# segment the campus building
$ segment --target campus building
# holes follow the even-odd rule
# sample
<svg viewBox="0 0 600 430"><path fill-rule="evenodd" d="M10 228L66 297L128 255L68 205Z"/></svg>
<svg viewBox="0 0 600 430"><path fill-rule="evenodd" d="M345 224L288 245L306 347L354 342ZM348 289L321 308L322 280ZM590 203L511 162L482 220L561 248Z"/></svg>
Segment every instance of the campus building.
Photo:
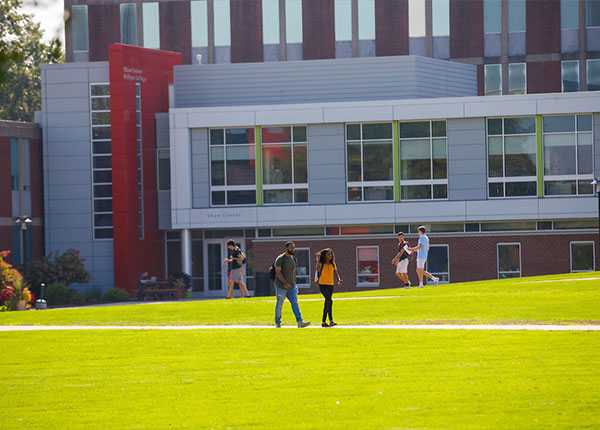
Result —
<svg viewBox="0 0 600 430"><path fill-rule="evenodd" d="M587 91L600 88L600 47L595 47L597 1L563 2L361 1L255 1L196 0L153 3L64 2L70 17L66 29L68 63L43 66L41 124L44 136L45 250L80 249L97 286L136 289L138 274L145 270L160 278L182 271L191 275L195 297L226 296L226 241L233 238L249 256L245 277L250 290L290 239L296 241L300 291L313 291L314 253L325 246L334 248L346 290L398 286L390 260L395 255L396 233L402 230L415 245L418 225L426 224L432 243L428 268L445 283L596 269L599 261L597 200L590 182L600 175L600 93ZM423 7L424 34L414 34L406 23L418 7ZM552 29L541 35L540 25Z"/></svg>

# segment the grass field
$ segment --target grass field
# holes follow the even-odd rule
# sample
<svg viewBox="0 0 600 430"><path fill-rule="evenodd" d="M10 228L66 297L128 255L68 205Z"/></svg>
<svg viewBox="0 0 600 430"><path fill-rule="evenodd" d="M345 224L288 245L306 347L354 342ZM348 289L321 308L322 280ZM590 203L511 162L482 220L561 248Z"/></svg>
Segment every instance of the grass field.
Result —
<svg viewBox="0 0 600 430"><path fill-rule="evenodd" d="M392 429L407 428L500 429L599 428L600 420L600 332L467 331L347 329L282 330L259 329L161 331L157 330L14 332L0 332L0 357L4 371L0 383L3 402L0 429L163 429L167 428L264 429ZM387 290L334 295L334 315L341 324L433 323L444 322L480 323L491 322L577 323L600 324L600 280L539 282L541 278L461 284L414 290ZM39 324L123 324L271 324L274 305L271 298L244 299L4 313L0 314L0 325ZM316 296L302 296L300 305L306 319L319 320L322 307ZM553 279L599 277L597 273L559 276ZM288 304L284 308L284 321L293 322ZM352 299L369 296L386 298Z"/></svg>

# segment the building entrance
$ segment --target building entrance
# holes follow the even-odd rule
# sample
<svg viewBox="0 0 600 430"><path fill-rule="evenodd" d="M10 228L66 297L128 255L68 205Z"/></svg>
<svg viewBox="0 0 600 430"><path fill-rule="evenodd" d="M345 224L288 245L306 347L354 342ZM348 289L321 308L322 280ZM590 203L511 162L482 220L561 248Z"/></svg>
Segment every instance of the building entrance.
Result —
<svg viewBox="0 0 600 430"><path fill-rule="evenodd" d="M229 239L208 239L204 241L205 268L204 273L206 274L205 278L204 293L204 297L226 297L228 290L228 275L229 265L222 261L229 256L229 251L226 244ZM233 239L243 252L245 252L244 240L239 238ZM234 291L234 296L239 297L239 290L236 288ZM246 271L244 265L244 273L243 278L246 283Z"/></svg>

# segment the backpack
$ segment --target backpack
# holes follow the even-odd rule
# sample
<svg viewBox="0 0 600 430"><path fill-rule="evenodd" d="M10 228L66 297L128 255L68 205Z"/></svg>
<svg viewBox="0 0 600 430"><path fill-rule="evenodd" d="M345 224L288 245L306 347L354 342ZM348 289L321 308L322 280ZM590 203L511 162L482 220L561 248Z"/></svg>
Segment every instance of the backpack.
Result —
<svg viewBox="0 0 600 430"><path fill-rule="evenodd" d="M243 259L242 258L241 265L246 264L247 260L247 257L245 253L238 247L234 248L239 251Z"/></svg>
<svg viewBox="0 0 600 430"><path fill-rule="evenodd" d="M270 279L274 282L276 279L276 268L275 264L278 258L282 257L286 253L282 253L274 260L269 270L269 275ZM282 270L286 260L284 259L282 263ZM292 256L293 259L297 261L295 256Z"/></svg>

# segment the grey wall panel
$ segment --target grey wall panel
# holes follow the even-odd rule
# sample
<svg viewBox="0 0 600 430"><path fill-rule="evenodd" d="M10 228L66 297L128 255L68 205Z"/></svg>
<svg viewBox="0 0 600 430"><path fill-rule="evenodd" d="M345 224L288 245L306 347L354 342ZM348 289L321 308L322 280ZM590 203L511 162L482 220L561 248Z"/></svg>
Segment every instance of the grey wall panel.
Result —
<svg viewBox="0 0 600 430"><path fill-rule="evenodd" d="M215 63L231 63L231 47L229 46L216 46L214 50L215 59Z"/></svg>
<svg viewBox="0 0 600 430"><path fill-rule="evenodd" d="M433 45L432 48L432 54L434 58L446 59L450 59L450 40L449 36L437 36L432 38Z"/></svg>
<svg viewBox="0 0 600 430"><path fill-rule="evenodd" d="M526 55L526 32L509 32L508 37L508 56L515 56Z"/></svg>
<svg viewBox="0 0 600 430"><path fill-rule="evenodd" d="M408 99L422 96L415 89L415 84L422 86L427 92L426 97L445 97L449 95L472 96L477 95L476 80L476 67L472 65L413 56L349 58L328 60L310 60L299 62L278 62L231 64L226 65L214 64L202 66L176 66L175 71L175 108L196 107L259 105L372 100Z"/></svg>
<svg viewBox="0 0 600 430"><path fill-rule="evenodd" d="M409 37L409 55L415 55L426 56L426 42L425 37Z"/></svg>
<svg viewBox="0 0 600 430"><path fill-rule="evenodd" d="M579 31L576 27L571 29L561 29L561 53L565 53L578 52L579 50Z"/></svg>
<svg viewBox="0 0 600 430"><path fill-rule="evenodd" d="M49 113L79 112L87 112L89 109L90 100L89 97L82 97L78 98L60 99L62 98L47 99L45 109Z"/></svg>
<svg viewBox="0 0 600 430"><path fill-rule="evenodd" d="M594 143L595 165L595 176L596 178L600 177L600 113L594 113L593 116L593 129Z"/></svg>
<svg viewBox="0 0 600 430"><path fill-rule="evenodd" d="M490 33L484 35L484 57L501 57L501 33Z"/></svg>
<svg viewBox="0 0 600 430"><path fill-rule="evenodd" d="M155 115L156 123L156 142L157 148L169 148L169 117L168 113L158 113Z"/></svg>
<svg viewBox="0 0 600 430"><path fill-rule="evenodd" d="M307 133L308 139L308 166L309 188L309 204L313 205L328 204L346 204L345 149L345 141L344 124L324 124L322 125L309 125ZM324 159L330 164L323 164Z"/></svg>
<svg viewBox="0 0 600 430"><path fill-rule="evenodd" d="M67 83L63 84L58 84L46 85L45 92L47 99L58 98L79 98L89 96L89 84L85 83Z"/></svg>
<svg viewBox="0 0 600 430"><path fill-rule="evenodd" d="M600 27L586 27L586 49L589 53L589 51L600 51Z"/></svg>
<svg viewBox="0 0 600 430"><path fill-rule="evenodd" d="M376 54L376 41L374 40L359 40L358 43L358 53L359 57L374 57Z"/></svg>
<svg viewBox="0 0 600 430"><path fill-rule="evenodd" d="M77 170L57 171L49 172L48 177L48 186L53 187L63 185L87 185L91 187L91 172L88 168L83 170Z"/></svg>
<svg viewBox="0 0 600 430"><path fill-rule="evenodd" d="M92 251L93 255L101 257L104 256L108 256L112 257L113 255L114 246L113 241L95 241L92 246Z"/></svg>
<svg viewBox="0 0 600 430"><path fill-rule="evenodd" d="M158 229L171 229L171 195L170 191L158 191Z"/></svg>
<svg viewBox="0 0 600 430"><path fill-rule="evenodd" d="M45 80L46 84L71 83L81 82L86 83L88 82L88 72L87 68L83 67L81 68L47 68L45 72Z"/></svg>
<svg viewBox="0 0 600 430"><path fill-rule="evenodd" d="M278 44L264 44L263 47L263 61L267 62L274 61L280 61L280 45Z"/></svg>
<svg viewBox="0 0 600 430"><path fill-rule="evenodd" d="M286 44L286 60L289 61L298 61L303 59L303 47L302 43L288 43L290 44Z"/></svg>
<svg viewBox="0 0 600 430"><path fill-rule="evenodd" d="M83 140L74 142L68 141L56 141L52 142L52 144L48 146L48 152L46 155L51 157L64 156L91 156L91 149L89 140ZM89 128L85 128L85 132L89 132Z"/></svg>
<svg viewBox="0 0 600 430"><path fill-rule="evenodd" d="M192 204L194 208L205 208L210 207L209 163L208 154L208 129L203 128L201 129L192 129L190 132L191 137L192 187Z"/></svg>
<svg viewBox="0 0 600 430"><path fill-rule="evenodd" d="M44 142L53 142L53 146L56 143L60 143L77 141L81 143L86 142L88 147L91 148L90 137L90 126L68 127L63 127L54 125L56 126L49 126L44 128Z"/></svg>
<svg viewBox="0 0 600 430"><path fill-rule="evenodd" d="M335 54L336 58L351 58L352 56L352 41L336 41L335 44Z"/></svg>
<svg viewBox="0 0 600 430"><path fill-rule="evenodd" d="M91 200L81 199L58 199L54 200L50 200L46 209L46 212L50 214L60 215L67 214L88 215L89 216L92 203Z"/></svg>
<svg viewBox="0 0 600 430"><path fill-rule="evenodd" d="M447 120L448 169L448 194L449 200L485 200L487 196L487 168L485 144L486 140L486 126L484 117L474 119Z"/></svg>

